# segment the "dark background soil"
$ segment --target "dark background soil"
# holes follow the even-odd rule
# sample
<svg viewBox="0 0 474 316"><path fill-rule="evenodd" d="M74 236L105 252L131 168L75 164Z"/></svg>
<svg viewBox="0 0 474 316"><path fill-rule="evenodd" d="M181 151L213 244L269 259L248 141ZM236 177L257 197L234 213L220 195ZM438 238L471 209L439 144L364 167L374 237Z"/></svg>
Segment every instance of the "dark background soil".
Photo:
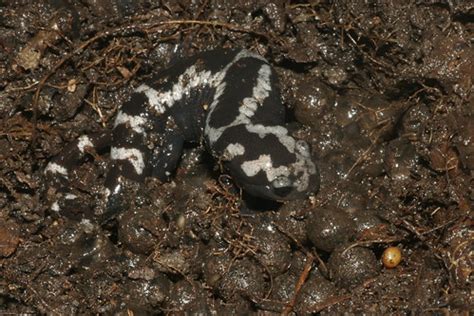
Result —
<svg viewBox="0 0 474 316"><path fill-rule="evenodd" d="M260 314L319 313L427 314L468 313L474 307L472 298L474 169L473 23L474 7L470 1L300 1L122 1L118 0L80 1L53 0L47 1L0 1L0 313L89 314L93 313L160 314L184 312L207 314ZM78 136L110 128L117 108L140 81L179 58L200 51L223 47L244 47L265 56L279 73L281 89L294 133L310 143L320 166L322 187L312 199L278 204L256 200L241 193L199 147L188 147L173 182L163 184L151 178L144 186L132 183L127 187L129 199L120 214L106 219L97 216L100 190L108 164L108 153L91 153L68 184L78 199L69 208L74 214L58 214L51 210L57 192L42 173L48 161ZM402 262L391 270L381 263L382 252L391 245L402 249Z"/></svg>

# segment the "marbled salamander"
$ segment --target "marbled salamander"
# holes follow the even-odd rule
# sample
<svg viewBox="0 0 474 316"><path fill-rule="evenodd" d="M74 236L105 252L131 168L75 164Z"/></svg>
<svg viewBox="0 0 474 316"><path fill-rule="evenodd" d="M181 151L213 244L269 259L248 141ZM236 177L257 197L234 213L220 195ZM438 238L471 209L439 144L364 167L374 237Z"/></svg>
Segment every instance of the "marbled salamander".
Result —
<svg viewBox="0 0 474 316"><path fill-rule="evenodd" d="M104 134L99 137L81 136L48 164L45 171L67 180L69 173L84 155L87 147L99 148L110 145L110 157L113 161L113 168L107 173L105 195L109 197L120 192L122 177L142 182L146 176L154 176L167 181L177 166L185 142L204 142L217 161L222 163L237 184L251 195L273 200L287 200L305 197L319 188L319 173L312 159L309 146L306 142L293 138L285 126L285 109L278 90L275 73L264 58L246 50L216 50L197 54L190 58L181 60L137 87L131 97L119 109L111 135Z"/></svg>

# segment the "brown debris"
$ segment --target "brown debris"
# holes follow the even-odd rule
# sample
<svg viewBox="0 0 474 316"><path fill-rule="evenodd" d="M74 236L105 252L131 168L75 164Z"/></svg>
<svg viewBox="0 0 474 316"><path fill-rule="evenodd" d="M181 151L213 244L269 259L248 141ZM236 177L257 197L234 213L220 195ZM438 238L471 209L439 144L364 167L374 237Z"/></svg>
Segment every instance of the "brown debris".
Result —
<svg viewBox="0 0 474 316"><path fill-rule="evenodd" d="M403 5L381 1L377 5L347 1L303 3L299 2L243 0L229 10L231 1L59 1L12 1L0 6L0 211L0 313L65 314L144 314L151 313L248 314L255 313L388 314L465 313L472 308L472 224L474 151L472 77L472 6L464 2L413 2ZM213 161L202 154L204 147L187 148L172 183L150 179L144 185L132 184L122 214L107 220L99 218L103 207L100 192L108 166L108 153L90 152L64 188L77 195L75 209L80 222L52 210L57 193L42 172L48 161L77 136L110 129L117 109L139 83L181 57L219 47L243 47L262 54L277 70L292 132L312 145L321 173L321 191L312 199L281 204L257 201L241 192ZM340 225L332 220L323 227L316 208L343 213L344 228L331 239L335 243L321 247L318 237L326 227ZM380 269L383 250L395 244L403 249L403 261L395 269Z"/></svg>

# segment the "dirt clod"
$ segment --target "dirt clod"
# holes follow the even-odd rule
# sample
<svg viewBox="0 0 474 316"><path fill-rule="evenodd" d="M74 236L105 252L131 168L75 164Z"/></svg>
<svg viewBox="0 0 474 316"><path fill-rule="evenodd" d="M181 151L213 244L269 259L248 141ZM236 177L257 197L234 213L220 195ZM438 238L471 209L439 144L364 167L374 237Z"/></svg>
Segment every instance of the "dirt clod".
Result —
<svg viewBox="0 0 474 316"><path fill-rule="evenodd" d="M341 246L332 253L328 261L328 264L334 279L337 284L344 287L357 285L367 280L376 276L379 270L379 264L373 252L369 249L362 247L353 247L349 248Z"/></svg>
<svg viewBox="0 0 474 316"><path fill-rule="evenodd" d="M309 219L307 223L306 230L309 239L317 248L328 252L332 252L337 247L351 239L355 235L354 223L350 217L343 211L337 208L321 208L313 210L309 215L308 213Z"/></svg>
<svg viewBox="0 0 474 316"><path fill-rule="evenodd" d="M20 241L19 232L19 227L16 223L12 222L6 222L0 224L0 257L8 257L14 253L17 248Z"/></svg>

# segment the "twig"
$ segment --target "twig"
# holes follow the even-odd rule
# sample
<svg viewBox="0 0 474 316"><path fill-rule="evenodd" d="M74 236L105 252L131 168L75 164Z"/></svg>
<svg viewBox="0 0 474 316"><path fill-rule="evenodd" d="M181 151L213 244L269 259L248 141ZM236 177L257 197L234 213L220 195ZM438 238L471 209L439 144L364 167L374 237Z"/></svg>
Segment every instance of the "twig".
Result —
<svg viewBox="0 0 474 316"><path fill-rule="evenodd" d="M343 295L339 296L335 296L331 297L320 303L315 304L311 306L305 310L307 313L317 313L331 306L339 303L349 299L353 296L350 295Z"/></svg>
<svg viewBox="0 0 474 316"><path fill-rule="evenodd" d="M250 29L244 28L238 26L233 24L216 21L194 20L170 20L166 21L162 21L155 23L157 24L152 25L147 28L151 34L154 30L152 29L165 25L185 25L189 24L194 25L204 25L214 27L219 27L228 29L235 32L246 33L253 34L266 39L270 41L270 37L267 34Z"/></svg>
<svg viewBox="0 0 474 316"><path fill-rule="evenodd" d="M285 316L289 314L293 309L293 308L296 303L297 298L300 291L305 282L308 277L312 267L314 260L314 256L308 253L307 258L308 259L295 287L295 289L293 297L288 303L284 310L282 311L282 315Z"/></svg>

